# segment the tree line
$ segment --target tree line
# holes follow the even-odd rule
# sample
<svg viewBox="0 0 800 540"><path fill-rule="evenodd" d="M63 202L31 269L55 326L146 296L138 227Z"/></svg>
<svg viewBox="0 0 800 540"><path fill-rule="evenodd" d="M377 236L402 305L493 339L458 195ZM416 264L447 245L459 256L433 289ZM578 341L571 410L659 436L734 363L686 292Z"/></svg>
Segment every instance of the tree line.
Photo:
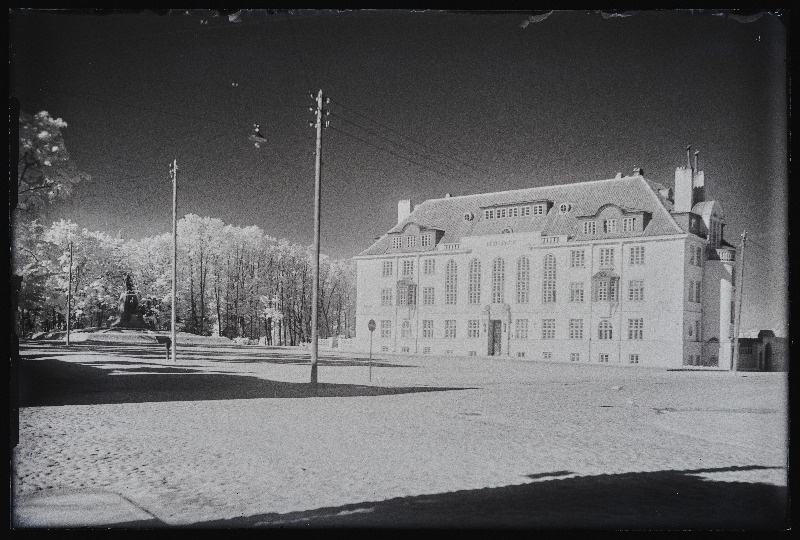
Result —
<svg viewBox="0 0 800 540"><path fill-rule="evenodd" d="M125 291L125 277L130 274L136 287L145 321L154 329L169 329L171 316L172 235L167 233L138 240L125 240L97 231L90 231L67 219L45 225L39 213L57 200L69 196L75 184L92 179L76 169L67 152L62 132L68 123L43 111L32 116L20 111L18 161L11 164L19 182L10 206L13 224L12 263L12 313L16 321L16 333L22 337L65 328L68 317L72 329L104 327L120 314L120 299ZM294 345L310 340L313 266L312 248L273 238L256 226L242 227L225 224L219 219L188 214L178 222L176 329L200 335L220 335L232 338L265 339L267 344ZM332 260L322 254L320 258L319 337L353 336L355 319L355 267L351 260ZM67 293L73 298L67 314Z"/></svg>

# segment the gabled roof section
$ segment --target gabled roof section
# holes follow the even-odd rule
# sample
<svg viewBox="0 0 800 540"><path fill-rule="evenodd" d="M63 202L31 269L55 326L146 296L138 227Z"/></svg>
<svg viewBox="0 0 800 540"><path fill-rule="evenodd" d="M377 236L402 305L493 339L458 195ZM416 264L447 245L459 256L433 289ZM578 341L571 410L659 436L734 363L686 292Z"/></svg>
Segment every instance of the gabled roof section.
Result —
<svg viewBox="0 0 800 540"><path fill-rule="evenodd" d="M651 218L644 231L634 234L642 236L654 236L684 233L670 215L663 198L659 196L658 189L663 187L638 175L612 179L443 198L428 200L422 203L405 219L396 225L359 255L379 255L387 252L390 246L390 234L402 231L407 224L413 222L422 227L439 229L445 232L439 243L455 243L467 236L499 234L509 226L515 233L540 231L546 235L576 235L579 225L578 216L593 216L605 205L612 204L629 211L643 211L651 213ZM543 200L553 201L553 206L546 215L517 217L488 220L483 218L480 208L498 205L522 204ZM571 211L559 214L559 205L563 203L571 204ZM463 218L466 213L472 213L474 218L468 221Z"/></svg>

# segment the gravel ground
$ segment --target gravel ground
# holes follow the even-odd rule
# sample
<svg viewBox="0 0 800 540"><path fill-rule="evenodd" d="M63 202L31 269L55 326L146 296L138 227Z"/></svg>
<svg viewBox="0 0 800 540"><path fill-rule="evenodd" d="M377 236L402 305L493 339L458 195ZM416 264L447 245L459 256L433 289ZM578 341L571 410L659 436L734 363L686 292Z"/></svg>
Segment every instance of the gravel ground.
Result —
<svg viewBox="0 0 800 540"><path fill-rule="evenodd" d="M320 360L320 396L309 394L307 352L281 348L201 346L182 347L178 363L166 362L161 348L136 345L62 345L31 343L22 345L20 439L13 453L12 495L20 501L33 494L103 490L124 496L168 526L252 527L261 526L521 526L571 528L783 528L785 515L787 476L787 374L688 371L470 358L374 358L371 383L366 359L334 354Z"/></svg>

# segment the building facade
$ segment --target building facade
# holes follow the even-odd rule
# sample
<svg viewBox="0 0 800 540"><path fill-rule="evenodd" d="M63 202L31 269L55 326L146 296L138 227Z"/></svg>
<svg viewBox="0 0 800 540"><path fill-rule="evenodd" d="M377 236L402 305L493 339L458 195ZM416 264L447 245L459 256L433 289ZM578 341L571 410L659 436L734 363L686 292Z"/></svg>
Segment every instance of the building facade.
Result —
<svg viewBox="0 0 800 540"><path fill-rule="evenodd" d="M427 200L412 209L410 200L398 202L398 223L357 257L356 349L386 353L426 355L493 356L533 360L662 366L731 366L735 249L723 239L724 217L720 202L705 200L703 172L691 163L687 150L687 164L676 169L674 190L646 179L641 171L605 180ZM373 334L367 329L369 320L376 321Z"/></svg>

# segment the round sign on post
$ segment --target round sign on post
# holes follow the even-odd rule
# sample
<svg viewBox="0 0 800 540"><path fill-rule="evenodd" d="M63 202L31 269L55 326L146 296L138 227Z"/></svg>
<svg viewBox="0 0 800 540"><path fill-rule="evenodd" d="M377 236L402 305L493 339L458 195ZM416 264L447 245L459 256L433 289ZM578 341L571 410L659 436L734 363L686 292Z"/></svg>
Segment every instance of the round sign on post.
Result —
<svg viewBox="0 0 800 540"><path fill-rule="evenodd" d="M372 319L368 323L368 328L370 332L370 339L369 362L369 380L371 383L371 369L372 345L372 341L373 333L376 327L376 322Z"/></svg>

